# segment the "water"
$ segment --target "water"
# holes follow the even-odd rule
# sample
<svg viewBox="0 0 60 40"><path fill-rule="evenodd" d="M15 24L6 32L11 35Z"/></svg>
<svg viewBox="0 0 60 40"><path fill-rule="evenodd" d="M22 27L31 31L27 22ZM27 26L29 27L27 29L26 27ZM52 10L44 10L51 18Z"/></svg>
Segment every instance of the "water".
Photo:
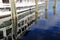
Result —
<svg viewBox="0 0 60 40"><path fill-rule="evenodd" d="M44 13L44 17L43 15L38 22L38 24L37 24L32 27L30 32L25 36L24 36L23 40L60 40L60 1L59 0L57 1L57 5L56 9L51 8L53 7L53 1L51 0L49 4L49 8L47 13L46 11L47 14ZM54 12L54 10L55 10L55 11ZM48 16L45 16L46 15Z"/></svg>

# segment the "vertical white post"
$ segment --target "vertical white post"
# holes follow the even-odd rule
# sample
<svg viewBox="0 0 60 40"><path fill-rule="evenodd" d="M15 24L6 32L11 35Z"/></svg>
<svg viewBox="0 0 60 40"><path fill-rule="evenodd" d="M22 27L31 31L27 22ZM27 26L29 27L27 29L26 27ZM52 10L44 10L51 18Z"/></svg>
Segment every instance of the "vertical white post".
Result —
<svg viewBox="0 0 60 40"><path fill-rule="evenodd" d="M3 33L4 37L8 37L6 35L6 28L4 28Z"/></svg>
<svg viewBox="0 0 60 40"><path fill-rule="evenodd" d="M16 39L17 35L17 14L16 9L15 0L10 0L11 7L11 11L12 21L12 40L16 40L17 38ZM14 37L13 35L14 33Z"/></svg>

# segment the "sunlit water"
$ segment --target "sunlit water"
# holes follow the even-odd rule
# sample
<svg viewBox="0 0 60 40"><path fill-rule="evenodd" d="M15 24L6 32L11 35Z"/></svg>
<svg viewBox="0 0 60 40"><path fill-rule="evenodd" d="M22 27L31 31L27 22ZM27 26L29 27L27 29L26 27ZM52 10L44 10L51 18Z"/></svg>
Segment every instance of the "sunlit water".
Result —
<svg viewBox="0 0 60 40"><path fill-rule="evenodd" d="M30 32L25 36L24 36L23 40L60 40L60 1L57 1L57 5L55 13L54 14L53 5L53 1L50 1L49 6L47 17L46 19L45 14L44 12L44 14L40 19L38 22L38 24L37 24L32 27Z"/></svg>

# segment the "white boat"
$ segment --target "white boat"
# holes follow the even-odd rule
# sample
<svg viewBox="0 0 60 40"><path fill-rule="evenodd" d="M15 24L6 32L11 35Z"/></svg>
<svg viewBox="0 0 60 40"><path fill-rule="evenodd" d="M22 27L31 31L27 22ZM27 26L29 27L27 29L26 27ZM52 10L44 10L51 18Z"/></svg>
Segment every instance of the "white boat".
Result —
<svg viewBox="0 0 60 40"><path fill-rule="evenodd" d="M27 30L29 30L29 29L35 22L35 0L15 0L16 4L16 8L18 19L18 32L17 30L18 36L22 34ZM12 31L12 27L11 16L11 12L10 8L11 8L10 4L8 0L0 0L0 39L3 40L6 38L8 39L8 36L11 36ZM39 8L39 16L38 14L39 17L42 16L45 8L45 0L39 0L38 4Z"/></svg>

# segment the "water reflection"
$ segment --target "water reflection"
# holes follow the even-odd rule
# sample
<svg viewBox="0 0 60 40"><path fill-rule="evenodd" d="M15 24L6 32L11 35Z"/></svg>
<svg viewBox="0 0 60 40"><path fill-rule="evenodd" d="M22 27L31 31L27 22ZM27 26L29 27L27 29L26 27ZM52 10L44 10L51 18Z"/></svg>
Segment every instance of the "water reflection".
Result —
<svg viewBox="0 0 60 40"><path fill-rule="evenodd" d="M45 13L45 18L48 19L48 10L46 8Z"/></svg>
<svg viewBox="0 0 60 40"><path fill-rule="evenodd" d="M37 24L37 26L35 24L34 29L32 30L27 34L28 35L23 38L23 40L60 40L60 14L59 13L60 13L59 9L60 10L60 7L59 6L57 6L57 8L54 8L52 9L53 4L52 4L53 3L53 0L51 0L51 2L49 3L49 9L45 11L45 14L44 15L45 15L45 18L44 18L44 16L39 20L39 23ZM60 1L59 1L59 4L56 5L59 5L60 4ZM47 21L45 20L46 17ZM58 14L57 16L56 14ZM56 15L55 17L54 15ZM57 13L57 12L59 12ZM53 14L55 14L53 15ZM57 9L57 10L56 10Z"/></svg>
<svg viewBox="0 0 60 40"><path fill-rule="evenodd" d="M53 12L55 16L56 14L56 8L53 8Z"/></svg>
<svg viewBox="0 0 60 40"><path fill-rule="evenodd" d="M54 0L54 4L53 9L54 15L56 15L56 8L57 0Z"/></svg>

